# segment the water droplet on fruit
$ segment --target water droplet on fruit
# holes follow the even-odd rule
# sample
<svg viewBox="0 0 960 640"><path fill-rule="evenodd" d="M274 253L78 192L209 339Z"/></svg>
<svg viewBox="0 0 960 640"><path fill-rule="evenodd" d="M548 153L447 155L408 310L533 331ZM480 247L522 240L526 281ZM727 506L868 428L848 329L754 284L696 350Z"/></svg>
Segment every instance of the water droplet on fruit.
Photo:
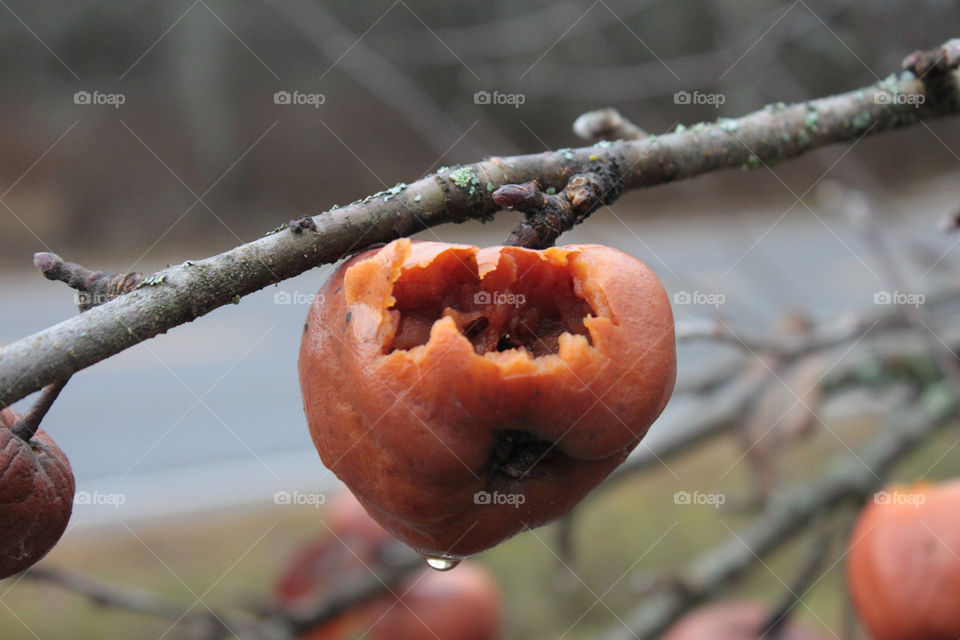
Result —
<svg viewBox="0 0 960 640"><path fill-rule="evenodd" d="M427 563L432 569L439 571L448 571L456 567L461 563L461 559L459 558L448 556L424 556Z"/></svg>

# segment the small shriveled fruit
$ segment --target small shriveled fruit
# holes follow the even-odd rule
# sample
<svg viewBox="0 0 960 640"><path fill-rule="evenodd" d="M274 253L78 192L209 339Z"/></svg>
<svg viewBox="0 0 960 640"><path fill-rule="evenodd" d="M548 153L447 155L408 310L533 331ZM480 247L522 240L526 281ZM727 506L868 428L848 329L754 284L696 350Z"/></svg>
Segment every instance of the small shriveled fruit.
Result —
<svg viewBox="0 0 960 640"><path fill-rule="evenodd" d="M847 564L848 585L858 616L876 640L940 640L960 638L960 492L960 479L941 484L920 483L910 486L895 486L878 493L863 510L850 537Z"/></svg>
<svg viewBox="0 0 960 640"><path fill-rule="evenodd" d="M676 369L673 319L668 299L657 277L637 259L612 248L596 245L571 245L538 251L515 247L478 247L401 239L346 261L324 285L311 308L301 346L299 373L308 425L321 458L348 486L382 527L428 557L456 558L484 551L522 530L548 524L571 509L625 459L663 409L673 390Z"/></svg>
<svg viewBox="0 0 960 640"><path fill-rule="evenodd" d="M10 576L31 566L42 558L59 540L69 521L72 510L75 487L75 481L67 458L49 436L40 429L27 443L10 430L21 419L18 414L8 408L0 411L0 579Z"/></svg>
<svg viewBox="0 0 960 640"><path fill-rule="evenodd" d="M664 633L663 640L758 640L775 637L781 640L826 640L825 636L810 631L792 621L786 621L782 628L778 629L778 635L767 629L771 614L770 608L760 603L752 601L728 601L705 606L696 609L682 618Z"/></svg>
<svg viewBox="0 0 960 640"><path fill-rule="evenodd" d="M424 569L415 573L384 595L355 607L302 635L302 640L345 640L362 637L375 640L492 640L498 636L501 624L499 587L483 566L465 562L453 572L439 573ZM333 596L346 584L369 577L391 552L389 546L400 544L367 515L363 508L348 491L333 498L325 513L327 531L316 540L306 544L293 554L274 588L275 605L282 611L297 614Z"/></svg>

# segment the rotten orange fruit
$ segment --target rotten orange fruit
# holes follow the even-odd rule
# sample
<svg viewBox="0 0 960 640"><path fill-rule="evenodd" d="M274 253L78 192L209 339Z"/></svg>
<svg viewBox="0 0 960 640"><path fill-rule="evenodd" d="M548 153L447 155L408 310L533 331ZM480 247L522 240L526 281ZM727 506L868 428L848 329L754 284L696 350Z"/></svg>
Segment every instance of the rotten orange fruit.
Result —
<svg viewBox="0 0 960 640"><path fill-rule="evenodd" d="M68 523L72 512L75 482L70 465L65 455L50 437L41 428L27 441L14 433L12 429L20 419L19 414L6 407L0 413L0 580L30 567L42 558L58 542Z"/></svg>
<svg viewBox="0 0 960 640"><path fill-rule="evenodd" d="M858 616L876 640L941 640L960 637L960 530L957 519L960 512L960 479L941 484L919 483L908 486L894 486L877 493L861 513L850 537L847 570L848 587Z"/></svg>
<svg viewBox="0 0 960 640"><path fill-rule="evenodd" d="M637 259L609 247L585 244L534 250L509 246L479 247L402 239L347 260L322 287L309 312L299 356L299 374L308 426L324 464L350 488L378 524L441 566L491 547L525 529L544 525L565 514L627 457L663 409L673 391L676 369L673 318L667 295L655 274Z"/></svg>

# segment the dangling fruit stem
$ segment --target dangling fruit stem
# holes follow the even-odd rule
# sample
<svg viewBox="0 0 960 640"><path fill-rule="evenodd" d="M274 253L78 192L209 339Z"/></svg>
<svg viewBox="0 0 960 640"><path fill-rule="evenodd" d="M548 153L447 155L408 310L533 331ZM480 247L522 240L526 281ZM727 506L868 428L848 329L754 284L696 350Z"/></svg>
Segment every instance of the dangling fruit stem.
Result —
<svg viewBox="0 0 960 640"><path fill-rule="evenodd" d="M11 430L17 437L26 442L30 441L37 431L42 420L69 380L69 377L61 381L49 385L43 389L40 395L21 420L14 425Z"/></svg>

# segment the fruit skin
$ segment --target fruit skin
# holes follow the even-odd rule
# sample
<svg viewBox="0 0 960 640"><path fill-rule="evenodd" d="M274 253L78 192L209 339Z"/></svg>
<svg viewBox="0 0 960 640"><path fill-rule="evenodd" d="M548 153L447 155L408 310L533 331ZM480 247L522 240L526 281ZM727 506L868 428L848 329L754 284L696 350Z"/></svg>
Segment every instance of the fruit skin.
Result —
<svg viewBox="0 0 960 640"><path fill-rule="evenodd" d="M300 351L299 372L308 426L324 464L339 476L385 529L425 555L467 556L488 549L522 530L544 525L564 515L626 458L662 410L673 390L676 372L673 320L668 298L656 276L636 258L600 245L574 245L537 251L514 247L483 248L399 239L381 249L362 253L342 265L321 289L309 313ZM520 321L545 333L530 349L547 354L534 358L522 347L497 351L500 328L523 328ZM524 294L525 304L480 304L476 294ZM476 492L519 497L513 503L477 504ZM470 341L462 333L484 314L490 322Z"/></svg>
<svg viewBox="0 0 960 640"><path fill-rule="evenodd" d="M18 414L8 408L0 411L0 579L13 575L35 564L58 542L70 519L75 488L75 481L67 458L50 437L41 429L27 443L12 433L11 428L21 419Z"/></svg>
<svg viewBox="0 0 960 640"><path fill-rule="evenodd" d="M667 630L661 640L759 640L770 636L764 634L764 626L768 623L771 612L770 608L761 603L751 601L739 600L718 603L701 607L688 614ZM778 638L782 640L826 640L825 636L811 632L793 622L787 621Z"/></svg>
<svg viewBox="0 0 960 640"><path fill-rule="evenodd" d="M345 640L363 636L370 640L491 640L498 637L501 625L499 588L486 570L470 562L466 562L451 571L442 573L427 569L414 574L392 589L400 598L389 594L353 609L302 636L303 640ZM281 573L274 589L276 604L281 611L295 609L302 603L314 603L332 595L345 583L367 576L369 571L374 570L390 544L399 544L367 515L364 509L349 492L343 492L332 499L325 514L326 533L296 551Z"/></svg>
<svg viewBox="0 0 960 640"><path fill-rule="evenodd" d="M960 479L941 484L918 484L906 487L892 487L881 493L864 508L850 536L847 570L848 585L857 614L876 640L950 640L960 637L960 530L957 523L960 512Z"/></svg>

